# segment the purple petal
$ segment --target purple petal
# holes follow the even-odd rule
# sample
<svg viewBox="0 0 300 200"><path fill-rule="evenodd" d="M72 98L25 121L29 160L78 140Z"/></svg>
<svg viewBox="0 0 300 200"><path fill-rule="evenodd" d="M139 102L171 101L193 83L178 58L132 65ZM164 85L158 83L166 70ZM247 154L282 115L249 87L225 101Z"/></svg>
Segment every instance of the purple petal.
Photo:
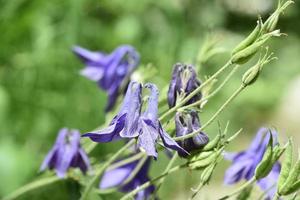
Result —
<svg viewBox="0 0 300 200"><path fill-rule="evenodd" d="M104 70L98 67L92 66L87 66L87 67L80 71L80 74L91 80L95 81L99 81L103 76L104 72L102 71Z"/></svg>
<svg viewBox="0 0 300 200"><path fill-rule="evenodd" d="M149 156L157 157L157 152L155 147L156 141L158 137L158 130L153 127L154 126L149 126L144 120L140 120L141 132L138 138L138 143L139 147L143 148Z"/></svg>
<svg viewBox="0 0 300 200"><path fill-rule="evenodd" d="M182 64L178 63L174 65L173 69L172 76L169 87L168 94L168 104L170 108L175 106L176 102L177 90L177 83L179 78L179 74L182 68Z"/></svg>
<svg viewBox="0 0 300 200"><path fill-rule="evenodd" d="M165 147L175 150L181 153L181 154L185 154L189 155L189 153L181 147L179 146L177 142L172 139L163 129L161 125L162 124L159 124L160 128L159 133Z"/></svg>
<svg viewBox="0 0 300 200"><path fill-rule="evenodd" d="M119 134L122 130L124 127L125 120L126 118L126 114L123 114L123 115L119 117L111 123L108 127L103 129L99 131L87 133L82 135L82 137L88 137L95 142L111 142L109 141L120 139Z"/></svg>
<svg viewBox="0 0 300 200"><path fill-rule="evenodd" d="M128 177L134 169L137 163L136 161L135 161L121 167L110 170L107 170L104 174L99 185L100 189L105 189L113 187L120 186Z"/></svg>
<svg viewBox="0 0 300 200"><path fill-rule="evenodd" d="M146 118L156 123L154 124L158 129L158 123L155 122L158 122L158 105L159 91L156 85L151 83L146 83L144 87L149 89L151 92L151 93L148 99L148 105L144 113L143 114L144 118Z"/></svg>
<svg viewBox="0 0 300 200"><path fill-rule="evenodd" d="M130 93L130 99L125 99L127 104L123 105L122 111L120 112L126 112L127 116L125 121L124 128L120 134L120 136L124 138L128 138L137 137L139 134L137 130L138 126L141 108L141 84L134 82L133 82L129 85L128 89ZM126 101L128 100L129 102Z"/></svg>
<svg viewBox="0 0 300 200"><path fill-rule="evenodd" d="M78 46L74 46L76 47L73 47L73 52L81 59L85 62L93 62L95 63L100 62L104 59L106 55L102 53L98 52L93 52Z"/></svg>

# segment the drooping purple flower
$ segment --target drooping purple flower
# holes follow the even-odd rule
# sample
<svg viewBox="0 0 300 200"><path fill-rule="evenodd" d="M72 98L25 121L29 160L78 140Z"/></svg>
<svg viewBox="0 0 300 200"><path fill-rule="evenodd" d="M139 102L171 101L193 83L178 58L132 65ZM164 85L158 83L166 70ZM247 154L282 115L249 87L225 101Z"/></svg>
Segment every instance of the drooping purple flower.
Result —
<svg viewBox="0 0 300 200"><path fill-rule="evenodd" d="M168 103L170 108L175 106L178 99L186 97L188 95L198 87L199 87L201 83L197 77L197 75L193 65L187 65L180 63L178 63L174 65L171 82L170 83L168 93ZM186 105L189 104L193 103L201 99L202 95L203 94L199 93L196 95L187 102Z"/></svg>
<svg viewBox="0 0 300 200"><path fill-rule="evenodd" d="M84 174L90 167L90 165L88 157L80 145L80 135L79 131L75 130L69 130L66 128L62 128L59 132L58 136L54 145L45 158L41 166L40 170L43 171L48 167L50 169L55 169L56 173L58 177L64 177L68 169L72 167L75 168L79 168Z"/></svg>
<svg viewBox="0 0 300 200"><path fill-rule="evenodd" d="M157 157L157 153L155 145L159 137L162 139L164 146L177 151L183 154L189 154L185 150L176 143L163 129L159 121L158 116L158 102L159 92L157 88L154 84L148 83L144 87L150 89L150 95L148 99L148 104L145 112L141 115L139 123L139 130L138 145L146 151L149 156Z"/></svg>
<svg viewBox="0 0 300 200"><path fill-rule="evenodd" d="M121 45L112 52L113 53L108 54L101 52L93 52L83 48L77 46L72 49L78 57L86 64L86 68L81 71L81 74L89 79L97 82L100 88L101 88L107 92L109 98L108 103L106 107L106 111L111 110L115 103L121 86L127 84L124 82L128 81L128 78L135 68L138 66L140 58L138 53L132 46L128 45Z"/></svg>
<svg viewBox="0 0 300 200"><path fill-rule="evenodd" d="M151 160L148 158L142 166L136 175L130 180L128 180L129 177L136 167L141 160L136 160L132 162L126 164L113 169L108 169L103 175L99 185L100 189L107 189L113 187L119 187L120 192L129 192L135 189L146 182L150 180L148 176L148 173L150 165ZM155 189L154 185L151 185L145 189L138 192L135 197L136 200L145 200L149 199L151 195L154 191Z"/></svg>
<svg viewBox="0 0 300 200"><path fill-rule="evenodd" d="M266 128L260 128L256 136L247 150L237 153L225 153L225 159L232 161L232 165L226 170L224 180L225 184L232 184L236 183L242 179L249 180L254 176L255 170L258 164L260 163L267 148L267 146L270 140L270 134L272 134L273 141L273 145L277 144L277 133L275 130L271 130ZM258 185L264 190L269 186L275 183L274 179L277 179L280 169L280 164L277 162L268 176L258 181ZM274 194L272 190L269 191L267 195Z"/></svg>
<svg viewBox="0 0 300 200"><path fill-rule="evenodd" d="M130 138L139 136L137 130L139 121L141 106L141 92L142 88L141 84L135 82L131 82L128 86L127 91L125 95L123 103L119 112L112 120L108 127L101 130L84 134L83 137L88 137L95 142L108 142L122 138Z"/></svg>
<svg viewBox="0 0 300 200"><path fill-rule="evenodd" d="M277 162L276 162L269 174L264 178L257 181L258 186L264 191L266 192L265 200L271 200L274 196L276 193L276 187L280 172L281 168L281 165Z"/></svg>
<svg viewBox="0 0 300 200"><path fill-rule="evenodd" d="M176 135L177 137L182 136L184 136L197 130L201 128L199 119L198 115L196 111L191 111L187 113L183 113L177 112L175 117L176 131ZM201 149L203 147L209 142L209 138L208 137L205 133L201 132L200 133L196 135L191 138L186 139L182 141L178 141L178 144L190 153L190 152ZM185 154L181 154L179 151L179 155L183 157L188 156Z"/></svg>
<svg viewBox="0 0 300 200"><path fill-rule="evenodd" d="M118 115L114 117L112 121L108 127L99 131L92 132L84 134L83 137L90 137L93 141L98 142L110 142L110 141L122 138L138 138L138 146L142 148L146 151L149 156L157 157L156 146L155 148L158 138L160 137L165 147L184 153L188 153L184 149L179 146L163 129L158 119L158 97L159 93L157 87L153 84L148 83L144 87L149 89L151 94L148 100L148 104L145 112L141 113L142 103L141 105L142 88L141 84L135 82L131 82L128 87L122 106Z"/></svg>

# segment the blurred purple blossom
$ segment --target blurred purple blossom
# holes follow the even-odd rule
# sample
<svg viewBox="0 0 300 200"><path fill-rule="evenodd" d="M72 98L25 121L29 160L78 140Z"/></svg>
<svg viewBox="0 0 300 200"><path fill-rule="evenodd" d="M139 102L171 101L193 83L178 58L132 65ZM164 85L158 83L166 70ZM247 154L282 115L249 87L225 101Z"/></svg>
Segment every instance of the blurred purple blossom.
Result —
<svg viewBox="0 0 300 200"><path fill-rule="evenodd" d="M149 181L148 173L151 160L148 157L147 159L143 165L137 173L132 179L127 181L127 180L131 174L137 166L140 161L141 160L136 160L132 162L130 162L126 164L113 169L108 169L103 175L99 185L100 189L107 189L113 187L119 187L120 192L129 192L135 189L145 183ZM151 185L145 189L138 192L135 197L136 200L144 200L149 199L155 188L154 185ZM124 182L126 181L127 183Z"/></svg>
<svg viewBox="0 0 300 200"><path fill-rule="evenodd" d="M130 45L121 45L115 49L112 53L108 54L101 52L93 52L78 46L74 46L73 50L78 57L84 62L86 66L81 72L81 74L89 79L97 82L100 88L106 91L109 99L106 107L106 111L110 111L114 106L119 93L120 88L123 84L125 86L127 81L129 80L129 76L138 65L140 60L140 57L136 50Z"/></svg>
<svg viewBox="0 0 300 200"><path fill-rule="evenodd" d="M66 127L60 130L55 143L53 147L49 152L45 158L40 168L43 172L47 167L50 169L55 169L56 173L58 177L64 177L68 169L72 167L76 168L78 167L84 174L90 167L90 163L88 157L80 145L80 135L79 131L75 130L68 130Z"/></svg>
<svg viewBox="0 0 300 200"><path fill-rule="evenodd" d="M260 128L256 136L247 150L237 153L225 153L225 159L232 161L232 165L226 170L224 180L225 184L233 184L238 182L243 179L250 180L254 176L255 170L258 165L262 159L265 152L270 139L270 134L272 134L273 141L273 145L277 144L277 133L275 130L271 130L266 128ZM261 187L261 189L267 192L268 198L272 198L275 192L276 188L275 186L280 170L280 163L276 162L272 170L268 176L260 180L256 183ZM274 186L274 190L269 187Z"/></svg>

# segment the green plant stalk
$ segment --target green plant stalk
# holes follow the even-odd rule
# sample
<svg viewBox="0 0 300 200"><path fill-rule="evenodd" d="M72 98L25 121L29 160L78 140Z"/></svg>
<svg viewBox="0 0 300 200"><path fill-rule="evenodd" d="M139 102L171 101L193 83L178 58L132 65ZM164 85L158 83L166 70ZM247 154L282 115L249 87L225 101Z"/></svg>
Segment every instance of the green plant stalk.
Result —
<svg viewBox="0 0 300 200"><path fill-rule="evenodd" d="M199 93L202 89L203 88L210 82L217 77L226 69L230 66L232 65L232 63L230 59L224 66L223 66L215 73L208 79L204 82L197 88L187 96L183 99L177 105L170 109L162 115L159 119L161 121L165 119L165 118L171 114L176 111L186 103L193 97Z"/></svg>
<svg viewBox="0 0 300 200"><path fill-rule="evenodd" d="M163 173L167 173L171 168L174 163L178 157L177 151L173 156L172 158L165 169ZM162 184L165 180L166 177L163 177L157 184L156 188L154 192L154 197L155 195L159 190Z"/></svg>
<svg viewBox="0 0 300 200"><path fill-rule="evenodd" d="M201 181L199 184L192 195L189 199L189 200L193 200L197 195L203 187L204 185Z"/></svg>
<svg viewBox="0 0 300 200"><path fill-rule="evenodd" d="M276 193L273 198L273 200L279 200L280 199L280 195L277 193Z"/></svg>
<svg viewBox="0 0 300 200"><path fill-rule="evenodd" d="M117 162L111 165L106 169L108 170L112 170L117 168L121 166L123 166L129 163L134 162L134 161L139 159L143 157L145 154L144 152L140 152L136 154L132 156L131 156L128 158Z"/></svg>
<svg viewBox="0 0 300 200"><path fill-rule="evenodd" d="M213 97L221 90L234 74L237 70L239 65L238 66L233 68L233 69L227 76L224 80L219 86L219 87L215 89L212 93L196 102L193 103L182 107L180 108L179 109L179 110L183 110L197 106L204 102Z"/></svg>
<svg viewBox="0 0 300 200"><path fill-rule="evenodd" d="M242 185L237 189L231 193L219 199L220 200L224 200L229 198L240 193L240 192L246 188L250 185L254 183L256 180L254 176L253 177Z"/></svg>
<svg viewBox="0 0 300 200"><path fill-rule="evenodd" d="M102 165L102 167L98 170L97 171L93 178L88 184L85 188L80 199L83 200L87 200L88 198L88 196L93 187L96 183L102 174L109 165L116 160L119 156L120 155L128 148L136 142L134 141L136 140L132 139L118 151L106 162Z"/></svg>
<svg viewBox="0 0 300 200"><path fill-rule="evenodd" d="M131 181L137 174L139 172L143 166L147 159L147 155L143 156L134 169L122 184L123 185L125 185Z"/></svg>
<svg viewBox="0 0 300 200"><path fill-rule="evenodd" d="M190 138L198 134L210 125L218 116L237 96L246 88L246 85L242 84L226 101L215 113L202 127L195 131L189 134L183 136L177 137L172 138L176 141L178 141Z"/></svg>
<svg viewBox="0 0 300 200"><path fill-rule="evenodd" d="M11 194L3 198L3 200L12 200L17 198L28 192L32 191L39 188L46 186L64 179L62 179L56 176L51 176L53 177L49 177L38 180L30 183L20 188Z"/></svg>
<svg viewBox="0 0 300 200"><path fill-rule="evenodd" d="M186 167L187 165L187 163L185 163L172 168L167 172L163 173L162 174L143 184L138 187L130 192L123 196L120 200L125 200L133 198L138 192L145 189L151 185L152 184L158 181L168 175L178 170Z"/></svg>

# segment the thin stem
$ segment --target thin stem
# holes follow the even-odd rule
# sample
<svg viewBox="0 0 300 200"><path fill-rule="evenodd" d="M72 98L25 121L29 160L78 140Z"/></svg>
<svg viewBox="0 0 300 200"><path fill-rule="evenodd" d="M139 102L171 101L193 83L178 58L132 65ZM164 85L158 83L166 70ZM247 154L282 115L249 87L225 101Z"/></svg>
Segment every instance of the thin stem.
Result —
<svg viewBox="0 0 300 200"><path fill-rule="evenodd" d="M200 183L195 190L191 197L191 198L188 199L191 200L195 198L202 188L204 186L202 182L200 182Z"/></svg>
<svg viewBox="0 0 300 200"><path fill-rule="evenodd" d="M177 151L173 156L172 158L165 169L163 173L167 173L171 168L174 163L178 157ZM166 177L164 177L157 183L156 190L154 192L154 197L155 195L158 191L160 188L162 184L165 180Z"/></svg>
<svg viewBox="0 0 300 200"><path fill-rule="evenodd" d="M218 76L226 69L230 66L232 65L231 60L230 60L215 73L208 79L204 82L197 88L187 96L183 99L177 105L170 109L162 115L159 119L159 120L163 120L164 119L171 114L176 111L185 104L193 97L199 93L202 89L203 88L214 79Z"/></svg>
<svg viewBox="0 0 300 200"><path fill-rule="evenodd" d="M184 106L178 109L181 110L182 110L194 107L200 105L204 102L213 97L221 90L234 74L237 71L238 67L239 66L235 67L234 67L224 80L212 93L205 97L201 99L200 100L188 105Z"/></svg>
<svg viewBox="0 0 300 200"><path fill-rule="evenodd" d="M220 200L224 200L229 198L233 196L238 194L250 185L254 183L256 180L254 176L252 178L238 188L238 189L231 193L219 199Z"/></svg>
<svg viewBox="0 0 300 200"><path fill-rule="evenodd" d="M128 148L136 142L134 141L136 140L132 139L111 157L108 161L104 163L100 169L98 169L98 170L91 181L88 184L85 188L82 195L80 199L83 200L89 199L88 198L88 196L93 187L99 179L102 174L107 167L113 162Z"/></svg>
<svg viewBox="0 0 300 200"><path fill-rule="evenodd" d="M138 163L134 169L131 173L122 184L123 185L125 185L133 179L141 169L146 161L147 159L147 155L145 155Z"/></svg>
<svg viewBox="0 0 300 200"><path fill-rule="evenodd" d="M202 127L195 131L189 134L183 136L177 137L172 138L176 141L182 140L193 137L194 136L198 134L210 125L218 116L229 104L231 102L246 88L246 85L242 84L226 101L215 113Z"/></svg>
<svg viewBox="0 0 300 200"><path fill-rule="evenodd" d="M61 179L56 176L51 176L53 177L49 177L38 180L30 183L20 188L11 194L3 198L3 200L12 200L17 198L26 193L39 188L49 185L58 181L62 180L64 179Z"/></svg>
<svg viewBox="0 0 300 200"><path fill-rule="evenodd" d="M139 152L139 153L132 156L128 158L117 162L111 165L106 169L108 170L112 170L117 168L121 166L123 166L129 163L134 162L134 161L139 159L144 155L146 154L143 152Z"/></svg>
<svg viewBox="0 0 300 200"><path fill-rule="evenodd" d="M187 163L180 165L172 168L167 172L164 173L151 180L146 182L130 192L125 195L120 199L123 200L129 199L133 197L140 191L145 189L150 186L157 181L170 174L182 168L185 168L187 165Z"/></svg>
<svg viewBox="0 0 300 200"><path fill-rule="evenodd" d="M277 192L273 198L273 200L279 200L280 198L280 196Z"/></svg>

